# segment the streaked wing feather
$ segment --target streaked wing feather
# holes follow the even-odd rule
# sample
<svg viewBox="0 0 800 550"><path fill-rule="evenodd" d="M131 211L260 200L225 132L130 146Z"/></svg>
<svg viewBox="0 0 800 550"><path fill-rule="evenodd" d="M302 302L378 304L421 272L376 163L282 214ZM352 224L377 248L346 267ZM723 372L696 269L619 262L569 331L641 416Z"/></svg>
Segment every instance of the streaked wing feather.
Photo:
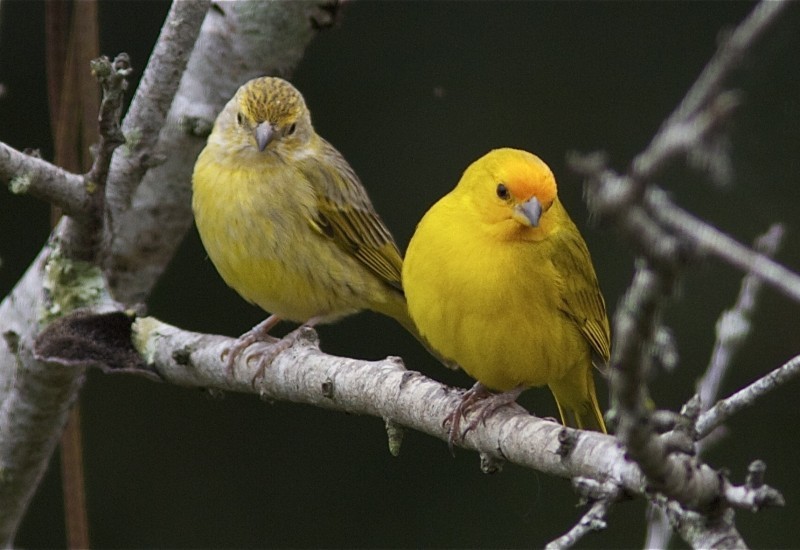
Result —
<svg viewBox="0 0 800 550"><path fill-rule="evenodd" d="M605 305L591 261L589 252L583 239L576 229L572 231L564 230L558 233L558 242L554 247L553 262L560 275L563 283L562 308L563 312L574 321L595 352L605 364L610 358L610 328Z"/></svg>
<svg viewBox="0 0 800 550"><path fill-rule="evenodd" d="M319 157L306 159L298 163L298 167L305 175L316 191L318 200L318 218L312 221L312 225L323 234L330 238L345 251L359 260L369 269L388 284L402 291L401 279L402 257L390 233L378 216L356 174L338 151L326 141L322 140L323 152ZM319 158L325 158L330 164L320 163Z"/></svg>

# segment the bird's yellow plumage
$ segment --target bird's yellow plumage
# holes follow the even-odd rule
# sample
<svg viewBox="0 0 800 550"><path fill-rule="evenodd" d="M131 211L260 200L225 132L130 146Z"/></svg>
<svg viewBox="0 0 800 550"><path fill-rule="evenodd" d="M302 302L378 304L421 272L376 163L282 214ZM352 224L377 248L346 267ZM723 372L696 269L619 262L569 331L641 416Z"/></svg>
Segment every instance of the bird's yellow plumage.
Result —
<svg viewBox="0 0 800 550"><path fill-rule="evenodd" d="M290 83L278 78L266 77L252 80L241 87L219 115L207 143L196 162L193 177L193 209L198 230L208 255L224 280L243 297L274 314L266 323L266 330L279 319L311 324L331 321L366 308L393 317L416 335L415 327L409 318L400 282L402 259L391 235L378 216L358 178L338 151L315 132L303 97Z"/></svg>
<svg viewBox="0 0 800 550"><path fill-rule="evenodd" d="M559 201L554 176L545 163L526 151L498 148L476 161L466 170L456 188L440 200L423 216L409 245L403 269L403 281L410 313L425 340L444 357L454 361L486 388L503 392L533 386L548 385L556 398L564 424L606 432L595 391L592 369L593 355L604 363L609 359L610 335L605 306L585 242Z"/></svg>

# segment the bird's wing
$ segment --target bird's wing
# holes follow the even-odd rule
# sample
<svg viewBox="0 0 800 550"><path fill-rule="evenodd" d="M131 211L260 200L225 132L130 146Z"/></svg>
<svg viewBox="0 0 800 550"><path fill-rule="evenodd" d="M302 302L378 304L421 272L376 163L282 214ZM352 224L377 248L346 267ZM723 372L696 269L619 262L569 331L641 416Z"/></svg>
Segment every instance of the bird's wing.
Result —
<svg viewBox="0 0 800 550"><path fill-rule="evenodd" d="M553 249L552 261L562 280L562 311L574 321L583 335L591 345L593 350L604 364L610 359L610 329L604 300L600 291L587 246L574 225L572 230L559 230Z"/></svg>
<svg viewBox="0 0 800 550"><path fill-rule="evenodd" d="M298 167L304 174L316 192L318 209L316 218L310 221L315 230L331 239L345 251L359 260L376 275L390 285L402 291L401 279L402 257L389 231L376 213L366 192L355 173L338 151L325 140L321 140L323 149L319 156L306 158L298 163Z"/></svg>

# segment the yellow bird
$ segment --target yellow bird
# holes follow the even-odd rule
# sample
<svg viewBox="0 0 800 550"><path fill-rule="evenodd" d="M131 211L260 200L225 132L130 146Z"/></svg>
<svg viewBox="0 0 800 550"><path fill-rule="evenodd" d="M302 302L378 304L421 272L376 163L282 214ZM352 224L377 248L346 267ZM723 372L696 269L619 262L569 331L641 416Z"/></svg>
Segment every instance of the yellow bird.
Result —
<svg viewBox="0 0 800 550"><path fill-rule="evenodd" d="M403 271L403 281L410 314L425 340L444 357L454 361L478 381L451 416L451 439L459 436L459 420L475 408L483 409L467 430L500 405L513 402L525 387L548 385L556 400L564 425L607 432L596 396L592 370L593 356L605 365L610 356L610 332L605 305L585 242L557 197L556 180L547 165L532 153L506 148L493 150L467 168L457 186L433 206L421 220L407 250ZM487 400L487 389L506 393Z"/></svg>
<svg viewBox="0 0 800 550"><path fill-rule="evenodd" d="M268 332L281 318L310 326L333 321L366 308L393 317L415 336L418 332L408 315L401 283L402 258L392 237L374 209L358 177L341 154L315 131L302 94L288 82L280 78L262 77L244 84L219 114L206 145L196 162L193 175L193 210L199 234L210 259L226 283L247 300L272 313L266 320L241 336L229 353L228 366L232 369L233 359L252 343L268 338ZM290 344L293 338L285 338L281 350Z"/></svg>

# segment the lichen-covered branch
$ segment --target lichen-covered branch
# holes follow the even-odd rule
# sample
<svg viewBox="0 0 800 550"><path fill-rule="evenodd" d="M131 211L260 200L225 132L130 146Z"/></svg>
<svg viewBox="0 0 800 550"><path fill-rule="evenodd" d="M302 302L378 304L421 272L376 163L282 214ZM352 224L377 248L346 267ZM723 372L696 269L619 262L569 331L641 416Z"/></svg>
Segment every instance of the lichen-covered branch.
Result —
<svg viewBox="0 0 800 550"><path fill-rule="evenodd" d="M76 307L119 309L107 289L128 303L143 301L174 252L191 220L189 189L191 169L213 119L239 84L258 74L289 70L300 58L306 45L330 16L327 3L246 1L220 4L206 17L183 78L163 67L179 68L181 62L171 63L170 56L185 59L186 53L172 50L178 44L190 49L191 40L171 39L167 28L161 38L170 43L156 48L154 86L167 77L181 82L165 120L162 112L171 90L141 92L147 96L131 114L134 128L159 128L153 155L167 160L156 168L139 156L149 169L130 202L130 207L106 224L96 223L104 211L102 184L115 188L113 168L105 178L112 147L102 148L89 178L75 176L0 144L0 180L11 181L14 191L27 191L64 208L66 215L54 232L51 240L19 283L0 305L0 461L0 546L12 546L19 523L57 442L68 410L80 388L85 367L83 362L62 364L41 361L31 353L39 331ZM177 2L171 13L196 14L204 5L192 2ZM98 268L97 245L103 243L104 273ZM117 145L113 122L106 133L109 145ZM186 21L170 20L183 37L181 24L191 25L188 14ZM112 103L107 104L109 115L118 112ZM94 229L106 231L100 239ZM126 136L130 142L136 131Z"/></svg>
<svg viewBox="0 0 800 550"><path fill-rule="evenodd" d="M63 255L57 242L42 251L12 292L0 305L0 453L0 546L11 547L18 525L57 444L71 405L77 397L83 381L85 368L81 365L68 368L57 368L33 358L33 341L40 328L53 319L69 313L74 308L91 306L99 311L111 307L100 270L91 264L73 260Z"/></svg>
<svg viewBox="0 0 800 550"><path fill-rule="evenodd" d="M12 192L18 194L26 193L37 198L44 200L61 209L65 214L73 216L81 216L88 210L91 199L90 195L85 186L82 176L71 173L44 160L34 155L21 152L0 141L0 181L6 182Z"/></svg>

